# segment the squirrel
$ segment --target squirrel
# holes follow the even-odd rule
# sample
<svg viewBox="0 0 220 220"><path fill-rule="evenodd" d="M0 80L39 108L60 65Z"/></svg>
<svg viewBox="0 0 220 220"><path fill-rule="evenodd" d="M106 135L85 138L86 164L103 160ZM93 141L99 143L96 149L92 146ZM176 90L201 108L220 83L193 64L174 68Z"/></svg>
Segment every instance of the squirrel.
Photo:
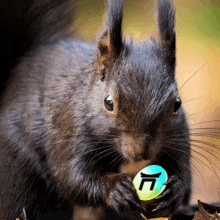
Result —
<svg viewBox="0 0 220 220"><path fill-rule="evenodd" d="M27 219L37 219L37 213L44 214L53 206L68 206L73 207L73 220L103 219L107 210L114 210L121 216L133 219L142 219L140 212L147 217L170 216L181 206L189 203L191 187L190 149L189 127L184 109L181 102L175 77L176 54L175 12L172 0L158 0L157 20L158 24L158 37L148 39L143 43L139 43L123 38L122 30L123 10L123 0L107 0L105 23L104 31L97 42L84 41L65 34L58 34L54 32L46 39L40 40L26 55L22 57L19 64L13 69L11 78L2 97L0 111L0 211L2 220L9 220L16 219L25 208ZM168 179L164 192L157 198L149 202L140 201L132 182L135 172L125 171L124 167L131 167L137 164L154 164L160 165L167 171Z"/></svg>

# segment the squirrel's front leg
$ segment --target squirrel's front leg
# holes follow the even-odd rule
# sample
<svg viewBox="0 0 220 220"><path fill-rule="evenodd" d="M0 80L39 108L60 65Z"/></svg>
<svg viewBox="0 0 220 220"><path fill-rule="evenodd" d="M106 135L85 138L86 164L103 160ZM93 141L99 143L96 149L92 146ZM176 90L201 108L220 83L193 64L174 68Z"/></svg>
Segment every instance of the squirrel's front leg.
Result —
<svg viewBox="0 0 220 220"><path fill-rule="evenodd" d="M91 195L91 191L95 192L93 195L94 205L96 200L100 195L104 199L103 204L95 205L84 206L76 204L72 207L74 208L73 220L99 220L103 218L105 214L106 208L109 208L115 211L120 215L126 217L133 218L137 220L139 219L142 220L141 214L146 212L142 206L132 182L132 180L129 175L123 174L108 174L110 175L103 176L98 179L96 177L96 182L90 183L91 188L89 189L92 190L86 194Z"/></svg>

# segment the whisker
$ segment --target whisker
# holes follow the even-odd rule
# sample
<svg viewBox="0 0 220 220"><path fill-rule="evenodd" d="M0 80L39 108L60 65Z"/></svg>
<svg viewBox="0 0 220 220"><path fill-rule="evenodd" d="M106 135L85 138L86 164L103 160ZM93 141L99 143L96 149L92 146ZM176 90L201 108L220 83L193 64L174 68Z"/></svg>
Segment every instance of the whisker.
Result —
<svg viewBox="0 0 220 220"><path fill-rule="evenodd" d="M185 140L185 136L186 137L191 133L177 133L173 134L174 133L164 136L167 138L177 137L181 137L184 138L179 140Z"/></svg>
<svg viewBox="0 0 220 220"><path fill-rule="evenodd" d="M113 154L117 154L117 152L112 150L110 152L97 159L96 162L102 159L102 158L106 158L105 157L110 155Z"/></svg>
<svg viewBox="0 0 220 220"><path fill-rule="evenodd" d="M214 168L212 163L209 162L211 161L208 161L209 163L212 167L219 181L220 184L220 179L215 169L216 168Z"/></svg>
<svg viewBox="0 0 220 220"><path fill-rule="evenodd" d="M118 155L117 155L115 159L108 165L111 165L111 163L114 168L115 165L115 163L116 165L118 161L121 157L121 154L120 154ZM115 162L114 163L114 161L115 161Z"/></svg>
<svg viewBox="0 0 220 220"><path fill-rule="evenodd" d="M112 142L113 142L113 140L109 138L110 139L103 139L105 140L100 139L96 140L92 140L93 143L101 143L99 144L103 143L103 144L107 142L105 141ZM58 141L54 144L59 144L72 142L74 140L60 140L62 141Z"/></svg>
<svg viewBox="0 0 220 220"><path fill-rule="evenodd" d="M219 130L219 132L215 132L217 133L220 133L220 129L219 127L214 127L210 128L211 127L207 128L194 128L191 130Z"/></svg>
<svg viewBox="0 0 220 220"><path fill-rule="evenodd" d="M197 169L199 173L202 178L202 179L204 183L207 181L205 181L203 173L196 167L196 163L195 165L196 170ZM201 164L202 162L202 164L205 163L198 158L194 156L192 159L196 161L198 161L196 162ZM207 187L205 183L205 185L205 190L208 190L206 189Z"/></svg>
<svg viewBox="0 0 220 220"><path fill-rule="evenodd" d="M194 133L189 136L202 137L206 137L216 139L220 139L220 135L215 134L211 132L209 133Z"/></svg>
<svg viewBox="0 0 220 220"><path fill-rule="evenodd" d="M207 153L209 154L218 160L220 159L215 155L212 153L215 153L211 150L208 150L204 147L199 146L195 144L192 144L192 147L194 147L200 150L202 150ZM198 152L196 151L192 148L191 147L192 152ZM213 152L210 152L211 151Z"/></svg>
<svg viewBox="0 0 220 220"><path fill-rule="evenodd" d="M208 162L211 167L211 168L204 162L200 159L199 158L194 156L193 159L197 161L198 163L202 164L206 167L213 173L214 173L217 178L218 178L220 184L220 181L218 173L217 174L216 170L217 169L219 168L217 166L215 170L214 166L213 168L213 163L211 163L209 159L205 158L207 162ZM203 174L199 171L204 183L205 183L205 181L203 177ZM206 188L206 183L205 185L205 190Z"/></svg>
<svg viewBox="0 0 220 220"><path fill-rule="evenodd" d="M180 88L179 91L180 91L187 82L201 70L208 62L208 60L206 63L202 65L203 66L199 68L190 78L186 80Z"/></svg>
<svg viewBox="0 0 220 220"><path fill-rule="evenodd" d="M125 165L127 161L125 157L122 157L122 161L121 165L122 163L121 167L125 167L123 166Z"/></svg>
<svg viewBox="0 0 220 220"><path fill-rule="evenodd" d="M173 158L177 163L181 163L180 162L177 158L176 156L175 158L175 153L173 151L168 151L162 148L162 152L167 155L167 156ZM182 178L182 176L179 170L174 168L173 166L173 170L174 169L176 174L181 178ZM181 166L186 167L188 166L182 162L181 165ZM169 149L170 150L170 148L166 148ZM187 156L185 155L184 155L185 157Z"/></svg>
<svg viewBox="0 0 220 220"><path fill-rule="evenodd" d="M183 104L187 103L194 100L201 98L204 98L202 97L196 97L198 98L193 98L189 100L184 101Z"/></svg>
<svg viewBox="0 0 220 220"><path fill-rule="evenodd" d="M192 124L192 126L198 125L202 124L207 123L220 122L220 120L211 120L209 121L204 121Z"/></svg>
<svg viewBox="0 0 220 220"><path fill-rule="evenodd" d="M80 156L83 156L91 153L95 151L99 151L99 150L104 148L105 150L106 148L106 146L101 146L99 147L94 149L90 149L90 150L80 154ZM109 150L110 150L110 149L109 148Z"/></svg>
<svg viewBox="0 0 220 220"><path fill-rule="evenodd" d="M198 151L194 150L194 152L198 154L204 158L208 161L210 160L206 157L206 156L202 154ZM220 168L217 167L217 166L212 163L219 171L220 169ZM218 160L219 160L215 155L214 157ZM208 167L207 164L206 166ZM204 163L204 165L205 165L205 164ZM209 169L210 169L210 168L209 167Z"/></svg>
<svg viewBox="0 0 220 220"><path fill-rule="evenodd" d="M170 149L175 150L181 153L186 157L184 158L187 158L186 151L185 153L184 149L177 148L172 146L172 145L168 145L170 146L165 146L165 148L170 150L172 150ZM171 143L173 144L173 142ZM169 143L169 142L168 141L168 143Z"/></svg>
<svg viewBox="0 0 220 220"><path fill-rule="evenodd" d="M94 161L95 158L107 152L113 150L108 148L105 150L100 152L92 157L89 162ZM101 158L97 159L100 160L100 159ZM107 155L108 155L108 154L107 153Z"/></svg>
<svg viewBox="0 0 220 220"><path fill-rule="evenodd" d="M178 148L177 148L170 146L166 146L169 150L169 148L173 150L175 150L179 152L184 153L182 154L186 157L188 156L184 154L185 152L185 151ZM211 163L209 159L207 157L196 150L191 148L191 149L191 151L196 153L203 157L204 158L210 163ZM202 150L208 153L218 160L219 160L219 158L207 150L207 149L203 147ZM211 170L210 167L207 166L207 164L206 164L198 158L195 158L198 160L205 165L206 165L212 172L212 168ZM189 145L182 144L180 145L178 146L180 146L188 148L190 148L190 147L187 146ZM201 147L195 144L191 144L191 145L200 149ZM216 165L212 163L218 170L220 170ZM176 159L175 157L172 158ZM193 157L194 159L195 157L195 156ZM165 153L167 153L166 151Z"/></svg>
<svg viewBox="0 0 220 220"><path fill-rule="evenodd" d="M207 141L198 140L192 139L191 139L190 138L191 142L204 144L205 145L212 147L217 150L220 150L219 146L215 144L207 142Z"/></svg>
<svg viewBox="0 0 220 220"><path fill-rule="evenodd" d="M192 172L195 168L196 170L199 174L201 177L202 175L202 179L203 177L202 172L198 169L200 168L197 168L196 164L194 164L192 160L197 160L196 156L195 158L194 156L191 161L191 165L193 166ZM196 174L198 175L197 172ZM203 180L204 182L204 179Z"/></svg>
<svg viewBox="0 0 220 220"><path fill-rule="evenodd" d="M204 136L213 138L218 139L220 139L220 132L210 131L206 132L202 132L198 133L194 132L193 134L193 132L189 133L190 136L202 136L200 137ZM181 138L182 136L183 138L187 136L185 135L189 135L186 133L184 135L184 133L182 134L173 134L165 136L168 138L177 137ZM182 140L184 139L180 139L178 140ZM216 130L218 130L217 128Z"/></svg>
<svg viewBox="0 0 220 220"><path fill-rule="evenodd" d="M186 147L187 149L191 149L192 151L193 149L189 146L189 147L187 145L185 146L185 145L181 145L181 143L178 142L179 140L178 139L173 139L173 141L177 141L177 145L182 146L182 147ZM197 145L198 148L203 150L206 151L211 154L207 149L206 147L200 146ZM214 153L214 151L212 149L208 149ZM183 150L183 153L184 153L184 150ZM192 144L190 144L192 146ZM180 139L181 140L181 139Z"/></svg>
<svg viewBox="0 0 220 220"><path fill-rule="evenodd" d="M201 150L205 151L210 154L212 153L210 152L215 153L215 151L211 149L207 149L207 147L202 147L204 146L194 144L193 146L191 143L191 150L193 150L192 146L193 147L194 147Z"/></svg>

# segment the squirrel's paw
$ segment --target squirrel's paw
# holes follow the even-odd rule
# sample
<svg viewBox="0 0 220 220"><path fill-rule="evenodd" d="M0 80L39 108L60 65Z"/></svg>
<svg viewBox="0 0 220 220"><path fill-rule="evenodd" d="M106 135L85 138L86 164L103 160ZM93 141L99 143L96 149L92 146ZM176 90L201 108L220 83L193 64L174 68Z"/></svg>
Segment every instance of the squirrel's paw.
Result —
<svg viewBox="0 0 220 220"><path fill-rule="evenodd" d="M136 217L137 220L140 216L140 213L146 211L141 205L141 203L139 199L131 179L129 176L125 175L114 175L110 178L109 185L109 189L106 202L107 202L107 205L116 211L121 215L128 216L132 217L130 216Z"/></svg>
<svg viewBox="0 0 220 220"><path fill-rule="evenodd" d="M174 175L170 177L166 183L165 182L166 187L163 193L155 199L155 203L151 204L152 210L152 212L158 216L167 216L173 213L181 204L183 200L185 193L185 189L183 181L180 179L175 175Z"/></svg>

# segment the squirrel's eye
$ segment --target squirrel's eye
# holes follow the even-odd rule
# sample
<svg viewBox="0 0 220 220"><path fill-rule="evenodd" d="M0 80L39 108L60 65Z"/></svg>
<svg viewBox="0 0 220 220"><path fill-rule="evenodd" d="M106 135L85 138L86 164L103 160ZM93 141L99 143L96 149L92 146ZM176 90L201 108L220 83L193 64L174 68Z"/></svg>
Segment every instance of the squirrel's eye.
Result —
<svg viewBox="0 0 220 220"><path fill-rule="evenodd" d="M175 112L176 114L181 106L181 102L182 104L181 99L177 94L175 101L174 108L174 114Z"/></svg>
<svg viewBox="0 0 220 220"><path fill-rule="evenodd" d="M109 95L105 98L104 102L105 108L109 111L113 111L113 102L112 97L113 96Z"/></svg>

